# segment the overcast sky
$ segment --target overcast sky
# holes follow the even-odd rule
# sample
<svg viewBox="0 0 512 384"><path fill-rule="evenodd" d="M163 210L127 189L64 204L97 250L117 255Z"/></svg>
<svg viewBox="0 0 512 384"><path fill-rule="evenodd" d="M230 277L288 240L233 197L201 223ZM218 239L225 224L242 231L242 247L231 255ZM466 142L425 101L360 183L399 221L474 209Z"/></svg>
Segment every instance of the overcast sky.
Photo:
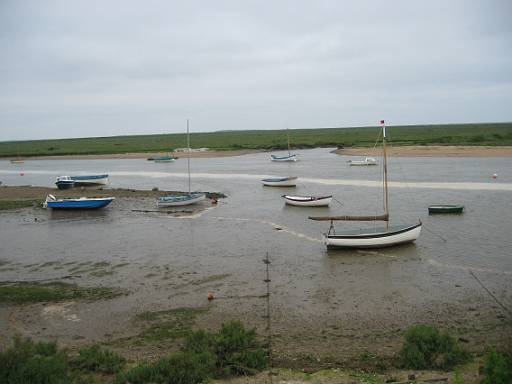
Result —
<svg viewBox="0 0 512 384"><path fill-rule="evenodd" d="M512 121L512 0L433 0L275 1L178 1L76 0L48 1L0 0L0 140L74 137L183 132L188 117L193 131L299 128L372 125L382 118L391 125L434 123Z"/></svg>

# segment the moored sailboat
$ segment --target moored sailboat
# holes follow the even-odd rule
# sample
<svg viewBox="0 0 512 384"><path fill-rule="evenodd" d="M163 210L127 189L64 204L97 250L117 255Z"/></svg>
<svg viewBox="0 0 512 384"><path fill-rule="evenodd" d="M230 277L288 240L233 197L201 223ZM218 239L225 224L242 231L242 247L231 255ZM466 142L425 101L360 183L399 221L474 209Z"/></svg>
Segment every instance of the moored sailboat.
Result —
<svg viewBox="0 0 512 384"><path fill-rule="evenodd" d="M347 215L343 216L338 216L308 217L312 220L321 221L330 221L330 227L328 231L324 236L325 243L328 248L380 248L398 245L415 241L419 237L422 225L421 221L415 224L409 225L389 226L389 220L388 191L387 168L386 143L386 129L384 120L381 120L383 139L383 171L384 175L383 179L384 197L384 213L380 215L352 216ZM336 233L333 224L334 221L384 221L386 224L384 228L375 228L364 230Z"/></svg>
<svg viewBox="0 0 512 384"><path fill-rule="evenodd" d="M288 156L276 156L272 154L271 157L271 161L278 162L293 162L297 161L297 156L296 154L292 154L290 148L290 138L289 131L287 128L287 136L288 152Z"/></svg>

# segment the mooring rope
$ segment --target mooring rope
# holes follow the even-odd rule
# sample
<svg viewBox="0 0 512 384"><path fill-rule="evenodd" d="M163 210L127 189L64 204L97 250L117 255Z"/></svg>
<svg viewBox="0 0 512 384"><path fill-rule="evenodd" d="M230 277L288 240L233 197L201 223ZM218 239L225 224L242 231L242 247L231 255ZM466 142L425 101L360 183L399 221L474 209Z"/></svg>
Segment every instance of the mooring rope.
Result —
<svg viewBox="0 0 512 384"><path fill-rule="evenodd" d="M505 305L501 303L497 297L490 291L474 273L470 268L469 272L471 275L481 286L494 300L500 307L510 314L512 314L512 311L505 306Z"/></svg>

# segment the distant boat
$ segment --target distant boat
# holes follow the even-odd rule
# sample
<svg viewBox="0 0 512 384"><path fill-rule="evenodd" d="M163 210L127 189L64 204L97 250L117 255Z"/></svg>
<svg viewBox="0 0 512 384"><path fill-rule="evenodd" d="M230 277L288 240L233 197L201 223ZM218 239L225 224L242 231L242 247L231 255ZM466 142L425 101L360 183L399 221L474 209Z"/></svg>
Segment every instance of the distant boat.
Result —
<svg viewBox="0 0 512 384"><path fill-rule="evenodd" d="M177 159L175 157L168 155L170 156L163 156L152 158L150 159L152 160L156 163L164 163L173 162Z"/></svg>
<svg viewBox="0 0 512 384"><path fill-rule="evenodd" d="M317 196L319 197L311 196L299 196L283 195L286 204L296 206L311 207L328 206L332 200L332 196Z"/></svg>
<svg viewBox="0 0 512 384"><path fill-rule="evenodd" d="M74 198L68 198L56 199L54 195L49 194L46 199L43 205L44 208L61 209L98 209L106 206L112 202L116 198L112 197L90 198L86 197Z"/></svg>
<svg viewBox="0 0 512 384"><path fill-rule="evenodd" d="M17 145L17 157L16 159L12 159L9 161L13 164L20 164L24 163L24 162L23 158L22 160L19 154L19 145Z"/></svg>
<svg viewBox="0 0 512 384"><path fill-rule="evenodd" d="M422 226L421 220L418 224L409 225L389 226L388 189L386 148L386 130L384 120L381 121L383 137L383 165L384 213L380 215L354 216L339 216L309 217L310 220L324 221L330 221L330 226L328 231L324 236L325 245L329 248L382 248L412 242L419 237ZM336 233L334 229L333 222L338 220L345 221L385 221L387 225L383 228L374 228Z"/></svg>
<svg viewBox="0 0 512 384"><path fill-rule="evenodd" d="M187 118L187 142L188 154L187 159L188 181L188 193L183 195L179 195L163 196L158 199L157 204L158 207L163 207L182 206L194 204L199 202L205 199L206 195L200 192L191 192L191 185L190 162L190 140L189 125L189 121Z"/></svg>
<svg viewBox="0 0 512 384"><path fill-rule="evenodd" d="M350 160L348 161L349 165L354 166L362 166L377 165L377 162L375 158L371 157L367 157L363 160Z"/></svg>
<svg viewBox="0 0 512 384"><path fill-rule="evenodd" d="M288 152L288 156L279 156L271 155L271 161L278 162L293 162L297 161L297 155L295 154L291 154L290 147L290 138L289 131L287 128L287 134Z"/></svg>
<svg viewBox="0 0 512 384"><path fill-rule="evenodd" d="M55 183L58 189L62 190L69 189L73 188L75 184L75 181L69 176L58 176Z"/></svg>
<svg viewBox="0 0 512 384"><path fill-rule="evenodd" d="M428 207L429 214L445 214L462 213L464 209L464 205L432 205Z"/></svg>
<svg viewBox="0 0 512 384"><path fill-rule="evenodd" d="M70 176L70 177L75 183L75 185L104 185L108 183L108 174L101 174L99 175L86 175Z"/></svg>
<svg viewBox="0 0 512 384"><path fill-rule="evenodd" d="M295 187L298 179L298 177L278 177L276 178L269 178L261 180L262 184L266 186L281 187Z"/></svg>

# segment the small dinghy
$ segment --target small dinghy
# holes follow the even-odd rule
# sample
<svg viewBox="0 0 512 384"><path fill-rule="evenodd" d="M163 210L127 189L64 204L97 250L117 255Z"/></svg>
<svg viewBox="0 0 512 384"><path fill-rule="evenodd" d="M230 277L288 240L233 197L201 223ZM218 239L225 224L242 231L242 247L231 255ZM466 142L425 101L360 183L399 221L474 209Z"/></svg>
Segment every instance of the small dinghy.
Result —
<svg viewBox="0 0 512 384"><path fill-rule="evenodd" d="M299 196L283 195L286 204L295 206L312 207L328 206L332 200L332 196Z"/></svg>
<svg viewBox="0 0 512 384"><path fill-rule="evenodd" d="M72 177L68 176L58 176L55 183L58 189L63 190L70 189L74 187L75 183L76 182L70 178Z"/></svg>
<svg viewBox="0 0 512 384"><path fill-rule="evenodd" d="M375 158L371 157L367 157L363 160L350 160L348 161L349 165L354 166L360 166L377 165L377 162Z"/></svg>
<svg viewBox="0 0 512 384"><path fill-rule="evenodd" d="M73 181L74 179L75 185L103 185L107 184L108 180L108 174L101 174L99 175L84 175L70 176L70 177Z"/></svg>
<svg viewBox="0 0 512 384"><path fill-rule="evenodd" d="M432 205L428 207L429 214L453 214L462 213L464 209L464 205Z"/></svg>
<svg viewBox="0 0 512 384"><path fill-rule="evenodd" d="M284 156L279 156L271 155L271 161L278 162L293 162L297 161L296 154L290 154L292 155Z"/></svg>
<svg viewBox="0 0 512 384"><path fill-rule="evenodd" d="M44 208L61 209L96 209L104 207L111 203L115 198L113 197L106 197L90 198L86 197L74 198L67 198L57 199L54 195L49 194L46 199L43 205Z"/></svg>
<svg viewBox="0 0 512 384"><path fill-rule="evenodd" d="M153 158L150 159L156 163L164 163L173 162L177 159L175 157L169 156L162 156Z"/></svg>
<svg viewBox="0 0 512 384"><path fill-rule="evenodd" d="M283 187L295 187L297 182L298 177L276 177L274 178L269 178L261 180L261 181L264 186Z"/></svg>
<svg viewBox="0 0 512 384"><path fill-rule="evenodd" d="M166 207L182 206L194 204L199 202L205 199L206 195L203 193L196 192L198 193L191 193L183 195L167 196L161 196L157 202L157 205L159 208Z"/></svg>

